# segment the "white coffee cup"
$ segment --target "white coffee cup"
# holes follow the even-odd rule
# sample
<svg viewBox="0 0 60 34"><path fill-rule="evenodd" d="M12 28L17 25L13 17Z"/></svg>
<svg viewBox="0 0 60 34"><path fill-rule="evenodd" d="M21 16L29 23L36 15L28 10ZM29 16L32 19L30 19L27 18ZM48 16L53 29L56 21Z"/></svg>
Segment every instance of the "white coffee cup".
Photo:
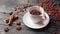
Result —
<svg viewBox="0 0 60 34"><path fill-rule="evenodd" d="M44 13L44 9L42 7L38 6L34 6L30 7L28 11L29 11L29 12L28 12L30 17L34 23L39 23L39 22L44 20L45 19L44 15L45 17ZM30 12L31 11L35 9L36 10L38 10L42 13L39 15L32 15Z"/></svg>

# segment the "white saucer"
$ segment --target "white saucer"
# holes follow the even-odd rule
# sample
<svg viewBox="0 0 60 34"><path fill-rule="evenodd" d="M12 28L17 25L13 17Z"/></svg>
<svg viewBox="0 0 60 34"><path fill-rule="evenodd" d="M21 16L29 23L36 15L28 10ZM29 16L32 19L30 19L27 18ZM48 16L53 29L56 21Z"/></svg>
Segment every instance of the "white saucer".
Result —
<svg viewBox="0 0 60 34"><path fill-rule="evenodd" d="M32 22L31 18L29 17L29 13L27 12L23 17L23 21L26 26L33 29L40 29L48 25L50 19L49 18L48 14L45 12L46 18L43 22L44 25L37 24Z"/></svg>

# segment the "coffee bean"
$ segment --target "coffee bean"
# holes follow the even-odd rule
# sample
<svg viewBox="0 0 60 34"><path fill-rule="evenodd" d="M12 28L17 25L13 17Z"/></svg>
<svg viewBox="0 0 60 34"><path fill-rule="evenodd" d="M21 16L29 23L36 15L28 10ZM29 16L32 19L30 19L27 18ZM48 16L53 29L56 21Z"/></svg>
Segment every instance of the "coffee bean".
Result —
<svg viewBox="0 0 60 34"><path fill-rule="evenodd" d="M16 26L16 30L21 30L21 26Z"/></svg>
<svg viewBox="0 0 60 34"><path fill-rule="evenodd" d="M6 32L10 31L9 30L8 27L5 27L4 30Z"/></svg>
<svg viewBox="0 0 60 34"><path fill-rule="evenodd" d="M17 25L21 25L21 22L16 22Z"/></svg>

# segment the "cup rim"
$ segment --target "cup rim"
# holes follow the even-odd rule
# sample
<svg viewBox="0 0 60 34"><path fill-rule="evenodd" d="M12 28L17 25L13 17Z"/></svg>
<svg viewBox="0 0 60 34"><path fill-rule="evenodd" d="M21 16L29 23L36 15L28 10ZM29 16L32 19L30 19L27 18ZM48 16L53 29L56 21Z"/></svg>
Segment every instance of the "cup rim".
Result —
<svg viewBox="0 0 60 34"><path fill-rule="evenodd" d="M43 12L44 14L44 9L40 6L33 6L29 8L29 10L28 10L30 15L35 16L41 16L42 14ZM33 15L29 12L32 11L30 9L33 7L38 7L39 9L37 10L41 11L41 14L39 15Z"/></svg>

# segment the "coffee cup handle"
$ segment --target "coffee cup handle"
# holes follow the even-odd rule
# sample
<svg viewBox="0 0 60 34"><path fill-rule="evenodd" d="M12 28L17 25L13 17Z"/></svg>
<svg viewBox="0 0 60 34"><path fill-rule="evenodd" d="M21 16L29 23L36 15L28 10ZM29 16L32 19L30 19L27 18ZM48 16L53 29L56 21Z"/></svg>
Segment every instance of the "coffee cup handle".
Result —
<svg viewBox="0 0 60 34"><path fill-rule="evenodd" d="M42 15L42 19L45 20L46 18L45 14L43 17Z"/></svg>
<svg viewBox="0 0 60 34"><path fill-rule="evenodd" d="M46 19L43 15L42 19L45 20Z"/></svg>

